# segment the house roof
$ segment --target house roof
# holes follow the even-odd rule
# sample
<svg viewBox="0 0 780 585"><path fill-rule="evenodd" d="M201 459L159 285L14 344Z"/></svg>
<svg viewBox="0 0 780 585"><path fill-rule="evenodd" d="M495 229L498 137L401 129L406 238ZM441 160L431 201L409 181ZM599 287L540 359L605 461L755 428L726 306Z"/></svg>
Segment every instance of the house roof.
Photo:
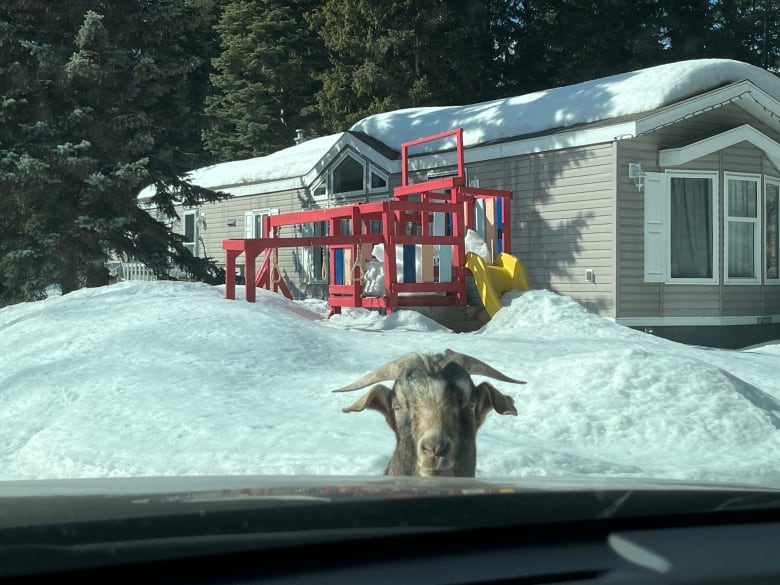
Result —
<svg viewBox="0 0 780 585"><path fill-rule="evenodd" d="M705 59L678 62L611 76L568 86L541 91L519 96L462 106L412 108L368 116L354 125L350 130L365 133L395 149L405 142L460 127L464 128L464 147L472 147L509 138L519 137L650 112L735 81L747 80L770 95L780 99L780 79L771 73L746 63L723 59Z"/></svg>
<svg viewBox="0 0 780 585"><path fill-rule="evenodd" d="M322 137L314 138L265 156L242 160L226 162L191 171L188 176L193 182L203 187L215 189L222 189L249 183L258 183L303 176L309 173L322 158L338 144L343 132Z"/></svg>
<svg viewBox="0 0 780 585"><path fill-rule="evenodd" d="M460 127L464 128L464 145L483 152L471 156L470 161L495 157L497 148L507 155L535 152L604 141L648 131L711 106L707 100L741 100L745 108L757 114L768 111L780 116L780 78L760 68L741 62L723 59L704 59L677 62L606 77L577 84L508 98L461 106L410 108L369 116L353 125L349 131L312 139L266 156L214 165L189 172L189 178L198 185L239 195L298 187L313 183L332 159L348 146L382 163L391 171L398 165L398 156L402 143ZM416 147L410 154L419 155L452 148L453 144L445 140ZM153 192L146 188L138 198L148 198ZM761 90L758 97L752 96L751 87ZM752 99L742 99L748 93Z"/></svg>

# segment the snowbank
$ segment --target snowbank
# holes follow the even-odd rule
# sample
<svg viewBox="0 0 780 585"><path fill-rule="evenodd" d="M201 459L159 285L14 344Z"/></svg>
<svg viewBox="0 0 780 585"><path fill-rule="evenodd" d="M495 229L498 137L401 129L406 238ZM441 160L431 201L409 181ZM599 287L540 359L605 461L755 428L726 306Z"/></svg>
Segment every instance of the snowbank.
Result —
<svg viewBox="0 0 780 585"><path fill-rule="evenodd" d="M382 363L410 351L437 352L449 347L478 357L528 385L495 384L517 401L518 417L490 415L478 435L478 476L624 476L780 483L779 361L765 354L746 351L714 351L677 344L623 328L591 314L570 299L540 290L504 299L507 305L480 333L456 334L416 313L404 310L385 318L366 310L349 310L326 322L323 301L294 302L260 289L257 304L223 299L224 287L172 282L130 282L0 309L0 479L178 475L283 474L380 475L393 449L393 435L377 412L342 414L341 408L356 398L329 392Z"/></svg>

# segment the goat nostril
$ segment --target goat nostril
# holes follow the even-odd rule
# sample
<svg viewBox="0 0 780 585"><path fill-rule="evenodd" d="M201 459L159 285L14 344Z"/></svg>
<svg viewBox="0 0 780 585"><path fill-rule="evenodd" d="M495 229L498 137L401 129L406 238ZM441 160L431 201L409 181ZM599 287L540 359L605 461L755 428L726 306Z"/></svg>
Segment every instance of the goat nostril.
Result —
<svg viewBox="0 0 780 585"><path fill-rule="evenodd" d="M447 456L451 448L452 442L447 439L427 442L422 443L421 448L422 453L429 457L440 457Z"/></svg>

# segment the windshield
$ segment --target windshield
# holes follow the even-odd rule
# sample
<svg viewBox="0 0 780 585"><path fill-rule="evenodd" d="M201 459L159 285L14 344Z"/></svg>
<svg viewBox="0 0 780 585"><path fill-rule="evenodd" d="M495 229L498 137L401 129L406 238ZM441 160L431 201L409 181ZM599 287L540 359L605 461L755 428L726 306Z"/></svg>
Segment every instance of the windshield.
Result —
<svg viewBox="0 0 780 585"><path fill-rule="evenodd" d="M651 480L780 486L780 303L778 187L780 182L776 55L751 52L763 43L746 41L736 53L686 44L695 34L652 5L586 11L549 6L544 18L525 3L503 2L458 11L451 2L356 10L337 0L296 3L176 0L169 2L5 2L0 11L0 212L0 484L43 480L211 476L380 477L401 468L390 464L411 409L395 383L409 372L398 372L347 393L332 393L412 351L441 357L419 358L457 370L447 388L472 410L473 473L458 473L454 463L414 468L543 487L561 480ZM717 37L727 17L713 1L700 28ZM585 44L560 34L586 22L595 28ZM415 448L441 458L452 442L439 438ZM501 373L493 375L461 365L472 358ZM446 392L430 382L429 396Z"/></svg>

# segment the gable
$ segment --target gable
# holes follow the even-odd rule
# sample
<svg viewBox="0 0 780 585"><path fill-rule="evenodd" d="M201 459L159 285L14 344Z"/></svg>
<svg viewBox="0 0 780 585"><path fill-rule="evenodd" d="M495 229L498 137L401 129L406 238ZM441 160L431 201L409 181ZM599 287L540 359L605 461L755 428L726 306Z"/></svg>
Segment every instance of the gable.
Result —
<svg viewBox="0 0 780 585"><path fill-rule="evenodd" d="M683 147L660 150L658 156L659 167L663 168L683 165L688 162L727 148L736 144L743 142L749 143L763 151L776 168L780 168L780 143L748 124L745 124L732 129L689 144Z"/></svg>

